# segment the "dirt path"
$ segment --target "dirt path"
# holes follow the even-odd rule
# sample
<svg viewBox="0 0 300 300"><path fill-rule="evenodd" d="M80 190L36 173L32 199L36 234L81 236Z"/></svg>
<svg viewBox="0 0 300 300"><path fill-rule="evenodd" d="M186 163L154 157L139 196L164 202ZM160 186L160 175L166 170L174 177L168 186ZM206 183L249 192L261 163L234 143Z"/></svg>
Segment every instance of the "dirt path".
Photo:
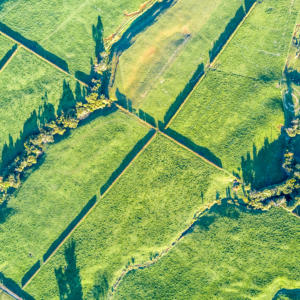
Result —
<svg viewBox="0 0 300 300"><path fill-rule="evenodd" d="M0 69L0 73L2 72L13 58L16 54L19 48L18 45L17 46L10 56Z"/></svg>
<svg viewBox="0 0 300 300"><path fill-rule="evenodd" d="M24 300L18 296L13 292L6 287L4 285L0 284L0 290L5 291L3 292L9 295L15 299L20 300Z"/></svg>
<svg viewBox="0 0 300 300"><path fill-rule="evenodd" d="M190 97L198 86L205 77L210 68L214 66L219 57L223 52L226 48L227 46L236 34L241 26L242 26L248 17L252 12L258 3L256 1L252 6L251 8L240 23L226 42L223 46L222 48L210 64L207 66L205 71L193 88L179 107L178 109L166 125L165 128L166 129L169 127L175 118L181 110Z"/></svg>
<svg viewBox="0 0 300 300"><path fill-rule="evenodd" d="M134 270L143 269L147 268L155 264L156 263L179 243L186 235L189 230L193 227L200 217L201 217L207 213L211 207L215 205L218 201L214 201L203 208L196 213L195 216L192 221L178 236L173 242L159 253L156 257L151 260L144 262L146 263L132 265L123 270L121 274L117 279L113 285L111 291L108 296L108 299L111 299L113 297L121 282L128 273Z"/></svg>

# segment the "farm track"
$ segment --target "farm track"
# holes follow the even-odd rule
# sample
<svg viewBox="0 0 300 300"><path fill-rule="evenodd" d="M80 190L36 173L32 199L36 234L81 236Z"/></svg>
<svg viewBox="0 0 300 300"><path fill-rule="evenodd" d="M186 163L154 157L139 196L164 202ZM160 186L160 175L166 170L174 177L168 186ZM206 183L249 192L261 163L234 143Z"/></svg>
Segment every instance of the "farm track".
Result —
<svg viewBox="0 0 300 300"><path fill-rule="evenodd" d="M27 281L23 284L22 288L24 289L33 279L39 272L43 266L47 264L47 263L68 239L76 229L86 218L94 209L100 201L109 191L113 186L121 177L126 171L148 146L155 137L157 132L153 132L155 133L153 135L149 137L149 139L143 147L137 153L131 160L124 169L110 185L105 191L103 194L99 194L98 196L98 200L92 205L78 222L71 228L69 232L55 248L49 255L47 259L44 261L40 261L41 263L40 267L33 273L31 277L29 277Z"/></svg>
<svg viewBox="0 0 300 300"><path fill-rule="evenodd" d="M196 213L194 218L192 222L184 229L172 243L163 250L162 250L158 256L153 259L141 264L137 264L130 266L129 266L124 270L122 271L121 275L120 275L112 286L112 290L108 296L108 299L111 299L114 295L121 282L127 274L134 270L144 269L149 267L155 264L156 263L178 244L187 234L193 227L196 223L198 219L205 215L210 209L212 207L216 204L217 204L217 201L214 201L203 208Z"/></svg>
<svg viewBox="0 0 300 300"><path fill-rule="evenodd" d="M11 52L10 56L3 65L4 66L0 67L0 73L2 72L13 58L16 54L19 48L17 45L16 47L13 51L12 49L12 54Z"/></svg>
<svg viewBox="0 0 300 300"><path fill-rule="evenodd" d="M68 72L61 68L57 65L50 61L33 50L26 46L24 44L17 40L0 30L0 34L1 34L9 39L15 43L20 47L24 48L24 49L38 57L40 59L49 64L61 72L71 77L77 81L82 85L87 87L88 85L82 81L78 79L74 76Z"/></svg>
<svg viewBox="0 0 300 300"><path fill-rule="evenodd" d="M155 127L147 122L143 120L139 117L133 113L129 111L123 107L117 104L115 104L119 110L120 110L127 114L136 119L141 123L146 126L151 128L155 130L173 142L180 146L180 147L185 149L192 153L192 154L196 156L217 169L226 173L231 176L233 176L230 172L220 167L196 152L187 146L177 140L158 128Z"/></svg>
<svg viewBox="0 0 300 300"><path fill-rule="evenodd" d="M39 272L41 269L52 257L68 239L75 230L93 210L97 206L100 201L109 191L113 186L122 176L130 166L147 147L152 141L158 132L181 147L189 151L207 163L216 168L223 171L229 175L233 176L230 172L216 165L188 147L178 141L159 129L146 122L134 114L117 104L118 109L135 118L145 126L155 130L154 134L150 137L148 141L144 146L132 159L124 169L110 185L102 195L98 196L98 200L94 203L86 213L72 229L68 234L54 250L44 262L41 262L41 266L37 270L25 283L21 288L25 288ZM234 36L240 27L242 25L253 10L256 4L256 1L251 8L226 42L215 58L208 66L208 68L199 79L184 101L176 111L170 120L163 129L167 129L180 111L198 85L206 75L210 67L213 67L220 54L221 54ZM145 268L154 264L162 257L166 254L186 235L183 234L192 227L197 220L193 220L189 227L183 231L171 245L161 252L159 256L153 260L139 265L135 265L126 270L124 270L113 286L113 294L115 291L126 274L132 270L137 269ZM0 30L0 33L16 43L19 47L17 49L21 47L30 52L54 67L61 72L73 78L81 84L87 87L87 84L78 79L74 76L39 54ZM198 217L205 213L214 203L211 203L210 206L200 211ZM124 30L124 25L119 29L120 32ZM9 61L10 61L17 51L15 51ZM16 296L16 299L23 299ZM126 27L130 21L125 24Z"/></svg>
<svg viewBox="0 0 300 300"><path fill-rule="evenodd" d="M5 293L9 295L15 299L20 300L24 300L21 298L12 291L5 286L0 283L0 290L4 291Z"/></svg>
<svg viewBox="0 0 300 300"><path fill-rule="evenodd" d="M226 48L227 46L236 34L241 26L242 26L248 17L252 12L256 6L258 2L254 2L254 3L242 20L228 39L219 52L210 64L207 65L203 74L193 88L186 97L172 117L165 126L164 130L165 129L167 129L171 124L183 107L193 93L207 74L211 67L213 67L220 56Z"/></svg>

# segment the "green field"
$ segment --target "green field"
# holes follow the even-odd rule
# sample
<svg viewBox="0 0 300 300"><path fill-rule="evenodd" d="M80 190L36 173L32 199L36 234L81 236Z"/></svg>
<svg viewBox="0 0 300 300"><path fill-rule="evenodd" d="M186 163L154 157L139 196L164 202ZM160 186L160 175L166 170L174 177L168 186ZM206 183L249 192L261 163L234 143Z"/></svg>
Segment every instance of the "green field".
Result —
<svg viewBox="0 0 300 300"><path fill-rule="evenodd" d="M219 0L207 1L191 0L179 1L172 7L152 26L146 30L143 34L139 35L133 45L121 56L117 67L116 80L110 96L120 98L121 93L131 101L134 108L142 110L159 120L163 121L170 106L185 88L200 64L206 65L209 61L209 51L212 47L212 43L218 38L244 1L238 0L231 1ZM201 74L199 70L197 76Z"/></svg>
<svg viewBox="0 0 300 300"><path fill-rule="evenodd" d="M66 252L69 243L66 243L32 281L26 290L37 299L58 299L58 295L63 296L61 288L65 284L75 284L72 280L68 282L60 282L58 276L56 279L55 270L66 265L65 259L72 260L72 268L76 265L82 281L78 278L77 286L83 287L84 299L90 298L97 289L97 283L104 275L110 286L125 266L134 257L135 262L141 262L149 259L149 255L168 246L191 221L195 212L207 203L216 200L216 190L221 198L225 193L225 189L232 179L187 151L166 138L159 135L144 151L106 196L100 200L96 208L70 238L75 244L75 256L71 259Z"/></svg>
<svg viewBox="0 0 300 300"><path fill-rule="evenodd" d="M135 145L147 132L145 128L124 114L118 112L104 117L100 117L84 126L78 127L70 136L47 149L45 161L31 174L22 187L9 202L7 208L1 213L0 226L0 270L5 276L20 282L22 277L38 259L40 259L51 245L94 195L99 193L100 187L105 184L113 172L122 162L124 158Z"/></svg>
<svg viewBox="0 0 300 300"><path fill-rule="evenodd" d="M2 151L4 144L13 145L9 137L10 135L15 145L17 139L23 140L24 137L34 131L35 125L41 121L41 117L39 113L46 103L52 107L55 113L62 98L72 100L72 96L78 100L80 96L77 88L77 93L75 93L76 82L71 77L67 76L50 65L23 49L19 49L17 53L0 75L0 125L1 129L0 134L0 154ZM3 161L7 159L2 156Z"/></svg>
<svg viewBox="0 0 300 300"><path fill-rule="evenodd" d="M92 25L97 26L98 15L101 17L104 28L104 35L107 36L115 32L119 25L129 20L124 15L124 11L131 12L137 10L144 0L125 0L119 1L103 0L99 1L95 0L65 0L45 1L33 0L29 2L25 0L6 1L0 8L0 20L13 30L19 33L25 38L36 42L45 49L62 59L68 64L69 70L73 73L79 71L90 74L90 59L95 57L95 41L96 35L93 36Z"/></svg>
<svg viewBox="0 0 300 300"><path fill-rule="evenodd" d="M298 261L300 248L299 218L294 217L282 209L274 209L265 213L246 212L230 205L223 205L201 218L194 228L193 232L189 234L181 241L164 257L156 264L146 269L129 273L121 284L114 299L210 299L239 299L272 299L278 290L282 288L292 289L299 288L300 269Z"/></svg>
<svg viewBox="0 0 300 300"><path fill-rule="evenodd" d="M296 19L299 9L298 1L282 0L265 0L258 3L251 15L239 30L226 49L222 54L218 60L216 66L223 71L262 79L266 81L273 80L279 80L285 63Z"/></svg>
<svg viewBox="0 0 300 300"><path fill-rule="evenodd" d="M13 46L14 45L11 41L0 34L0 70L2 66L2 60L9 51Z"/></svg>
<svg viewBox="0 0 300 300"><path fill-rule="evenodd" d="M1 288L0 290L0 300L13 300L14 298L1 291Z"/></svg>
<svg viewBox="0 0 300 300"><path fill-rule="evenodd" d="M280 136L281 128L284 124L284 115L282 105L282 96L279 81L284 64L284 55L287 55L287 49L291 38L295 20L295 13L292 8L288 24L282 25L283 20L280 16L284 11L287 16L290 7L285 0L275 2L266 0L262 3L258 3L247 19L225 49L216 62L217 71L211 70L193 92L182 110L171 125L171 129L214 154L224 168L236 172L255 188L260 188L283 180L284 176L281 164L283 140ZM282 41L277 41L281 56L268 60L256 53L256 46L260 44L262 40L274 39L273 32L276 28L281 31ZM269 23L268 18L260 16L267 10L274 18L278 17L279 28L273 26L273 22ZM273 78L268 75L269 70L275 74ZM241 51L241 44L247 51ZM269 9L274 3L274 11ZM231 57L236 61L230 61Z"/></svg>
<svg viewBox="0 0 300 300"><path fill-rule="evenodd" d="M172 124L171 129L186 137L196 144L208 150L221 161L222 166L230 171L237 171L241 168L240 173L254 172L259 181L257 187L282 180L283 174L281 170L282 142L278 138L280 134L280 128L284 123L284 117L282 109L281 91L276 82L266 83L235 75L230 75L217 71L210 71L206 77L199 85ZM251 163L243 168L242 162L243 158ZM253 146L256 150L253 155Z"/></svg>

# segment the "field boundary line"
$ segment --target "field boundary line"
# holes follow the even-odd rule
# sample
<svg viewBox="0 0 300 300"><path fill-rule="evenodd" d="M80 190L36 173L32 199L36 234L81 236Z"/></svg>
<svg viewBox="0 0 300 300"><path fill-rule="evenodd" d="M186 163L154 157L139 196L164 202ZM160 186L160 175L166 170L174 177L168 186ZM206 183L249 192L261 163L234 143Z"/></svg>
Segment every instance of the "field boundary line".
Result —
<svg viewBox="0 0 300 300"><path fill-rule="evenodd" d="M244 23L256 6L258 2L256 0L254 3L246 14L242 20L228 39L219 52L213 60L212 62L206 65L207 69L205 70L203 74L193 88L189 93L186 98L181 104L175 113L169 121L165 126L166 130L171 124L175 118L182 109L185 104L204 78L209 71L211 67L213 67L215 63L226 48L230 42L235 36L239 29Z"/></svg>
<svg viewBox="0 0 300 300"><path fill-rule="evenodd" d="M55 64L39 54L33 50L29 48L22 43L0 30L0 33L8 38L18 45L20 46L17 48L21 47L28 51L47 63L61 72L71 77L77 81L82 85L86 87L88 86L87 84L80 80L70 73L64 70Z"/></svg>
<svg viewBox="0 0 300 300"><path fill-rule="evenodd" d="M156 136L157 135L157 131L154 131L153 135L151 136L147 142L140 150L132 159L124 169L116 178L100 197L102 198L106 197L105 196L115 184L120 178L134 162L144 151L153 140Z"/></svg>
<svg viewBox="0 0 300 300"><path fill-rule="evenodd" d="M200 154L196 152L189 147L180 142L163 131L158 128L157 128L145 121L140 118L140 117L129 111L120 105L116 103L115 102L116 107L128 115L136 119L145 126L146 126L153 129L164 136L172 141L181 147L187 150L201 159L205 162L221 171L223 171L227 174L234 177L230 172L223 168L215 164Z"/></svg>
<svg viewBox="0 0 300 300"><path fill-rule="evenodd" d="M108 299L111 299L115 293L121 282L128 273L134 270L143 269L147 268L153 265L166 255L167 255L169 251L173 249L187 234L188 232L194 225L198 220L200 218L206 214L214 205L218 203L216 200L203 206L200 210L196 211L192 220L188 226L182 231L181 230L177 237L170 244L160 252L158 256L153 259L140 264L136 264L131 266L129 266L124 270L122 271L120 276L119 276L115 282L111 287L111 291L109 295L108 294Z"/></svg>
<svg viewBox="0 0 300 300"><path fill-rule="evenodd" d="M17 53L19 49L19 47L17 44L16 47L13 51L10 56L0 69L0 73L3 71L13 58Z"/></svg>
<svg viewBox="0 0 300 300"><path fill-rule="evenodd" d="M5 286L4 285L0 283L0 290L5 291L3 292L18 300L22 300L24 299L20 297Z"/></svg>
<svg viewBox="0 0 300 300"><path fill-rule="evenodd" d="M230 172L223 168L215 164L190 148L187 146L178 141L174 138L164 132L159 130L160 135L161 134L175 143L185 149L192 153L210 165L226 173L232 177L232 176L234 177Z"/></svg>
<svg viewBox="0 0 300 300"><path fill-rule="evenodd" d="M40 271L44 265L46 265L53 256L60 248L70 236L76 229L86 218L92 211L96 206L98 203L100 199L97 197L99 199L95 201L95 202L90 208L87 212L71 230L66 236L58 245L54 250L48 257L44 262L42 259L40 260L41 264L40 266L26 282L22 287L22 289L26 288L26 287L36 276Z"/></svg>
<svg viewBox="0 0 300 300"><path fill-rule="evenodd" d="M46 265L61 247L69 238L72 234L87 217L94 209L105 195L106 195L113 186L120 178L132 164L153 140L157 133L156 130L152 136L151 136L147 142L139 151L130 161L128 164L117 177L110 185L105 191L103 194L100 194L96 196L97 198L95 202L88 210L84 216L78 221L70 231L55 248L44 262L41 258L40 261L40 266L24 284L23 283L22 289L25 289L30 283L38 274L44 265Z"/></svg>

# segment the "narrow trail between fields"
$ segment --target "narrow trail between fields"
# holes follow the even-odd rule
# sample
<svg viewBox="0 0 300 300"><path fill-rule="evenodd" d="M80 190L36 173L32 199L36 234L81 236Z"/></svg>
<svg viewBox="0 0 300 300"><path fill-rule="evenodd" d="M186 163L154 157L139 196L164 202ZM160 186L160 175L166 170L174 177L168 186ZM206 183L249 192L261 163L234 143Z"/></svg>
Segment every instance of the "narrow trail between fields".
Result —
<svg viewBox="0 0 300 300"><path fill-rule="evenodd" d="M19 48L19 47L17 44L14 50L13 48L9 51L8 52L12 51L11 52L9 55L10 55L9 57L1 67L0 65L0 74L3 71L17 53Z"/></svg>
<svg viewBox="0 0 300 300"><path fill-rule="evenodd" d="M82 81L80 80L70 73L61 68L57 65L50 61L33 50L26 46L24 44L17 40L0 30L0 33L18 45L18 46L23 48L29 52L36 56L40 59L49 64L53 67L55 68L66 75L70 76L71 77L82 85L87 87L88 85Z"/></svg>
<svg viewBox="0 0 300 300"><path fill-rule="evenodd" d="M113 186L122 176L132 164L153 140L158 132L181 147L189 151L207 163L219 170L223 171L232 177L235 178L231 173L208 160L199 154L170 136L164 132L141 119L137 116L124 108L116 104L119 110L139 120L139 122L151 129L155 130L154 134L150 137L146 144L142 147L105 191L102 195L98 196L98 199L75 225L58 245L50 254L45 261L41 261L41 265L23 285L22 288L25 288L39 272L43 266L47 263L68 239L76 229L94 209L100 201L110 190ZM151 265L157 261L164 255L170 251L185 235L185 234L194 224L197 220L193 219L193 222L183 231L181 233L178 238L157 257L153 260L141 265L136 265L127 270L125 270L115 283L113 287L114 292L123 278L127 273L133 269L144 268ZM85 83L80 81L72 75L53 63L32 50L13 38L0 31L2 33L25 49L53 66L62 72L72 77L83 85L87 86ZM252 11L256 4L256 1L240 23L209 66L213 66L219 56L229 43L240 27ZM165 127L166 129L182 108L184 104L189 98L189 97L207 73L205 72L198 81L193 89L186 98ZM197 218L206 212L216 202L213 202L199 212Z"/></svg>
<svg viewBox="0 0 300 300"><path fill-rule="evenodd" d="M196 156L215 168L226 173L228 175L234 178L236 178L234 175L225 169L222 168L212 162L182 143L177 140L158 128L143 120L140 117L129 111L123 107L117 104L115 104L117 108L130 116L136 119L141 123L146 126L151 128L163 135L165 137L169 139L173 142L180 146L180 147L185 149L192 153L192 154Z"/></svg>
<svg viewBox="0 0 300 300"><path fill-rule="evenodd" d="M103 194L99 194L98 196L98 200L92 205L78 222L71 228L69 232L53 250L49 255L45 261L40 261L41 265L40 266L28 279L23 285L22 288L24 289L33 279L39 272L43 266L45 266L53 256L69 238L72 234L86 218L94 209L98 204L101 200L117 182L126 171L149 145L155 137L157 133L155 130L152 135L148 137L148 141L145 144L128 163L127 165L111 184L109 186L105 191Z"/></svg>
<svg viewBox="0 0 300 300"><path fill-rule="evenodd" d="M191 223L182 231L180 233L176 239L168 246L164 249L154 258L145 262L144 263L131 265L124 269L111 288L111 291L108 296L108 300L112 298L116 292L121 282L127 274L134 270L141 270L149 267L155 264L179 243L187 234L193 227L199 219L203 216L209 211L211 207L212 207L219 202L215 201L211 203L202 208L201 210L197 211Z"/></svg>
<svg viewBox="0 0 300 300"><path fill-rule="evenodd" d="M4 293L9 295L15 299L20 300L24 300L21 298L5 286L4 285L0 283L0 291L1 289Z"/></svg>
<svg viewBox="0 0 300 300"><path fill-rule="evenodd" d="M205 70L200 78L193 88L188 94L177 110L172 117L165 126L164 130L165 129L167 129L171 124L178 114L182 109L187 101L188 101L190 97L205 77L210 69L210 68L214 66L219 57L223 52L226 48L227 46L234 37L238 31L239 29L244 23L248 17L252 12L256 6L257 4L257 0L252 6L239 24L231 35L226 42L222 47L219 52L210 64L207 65Z"/></svg>

